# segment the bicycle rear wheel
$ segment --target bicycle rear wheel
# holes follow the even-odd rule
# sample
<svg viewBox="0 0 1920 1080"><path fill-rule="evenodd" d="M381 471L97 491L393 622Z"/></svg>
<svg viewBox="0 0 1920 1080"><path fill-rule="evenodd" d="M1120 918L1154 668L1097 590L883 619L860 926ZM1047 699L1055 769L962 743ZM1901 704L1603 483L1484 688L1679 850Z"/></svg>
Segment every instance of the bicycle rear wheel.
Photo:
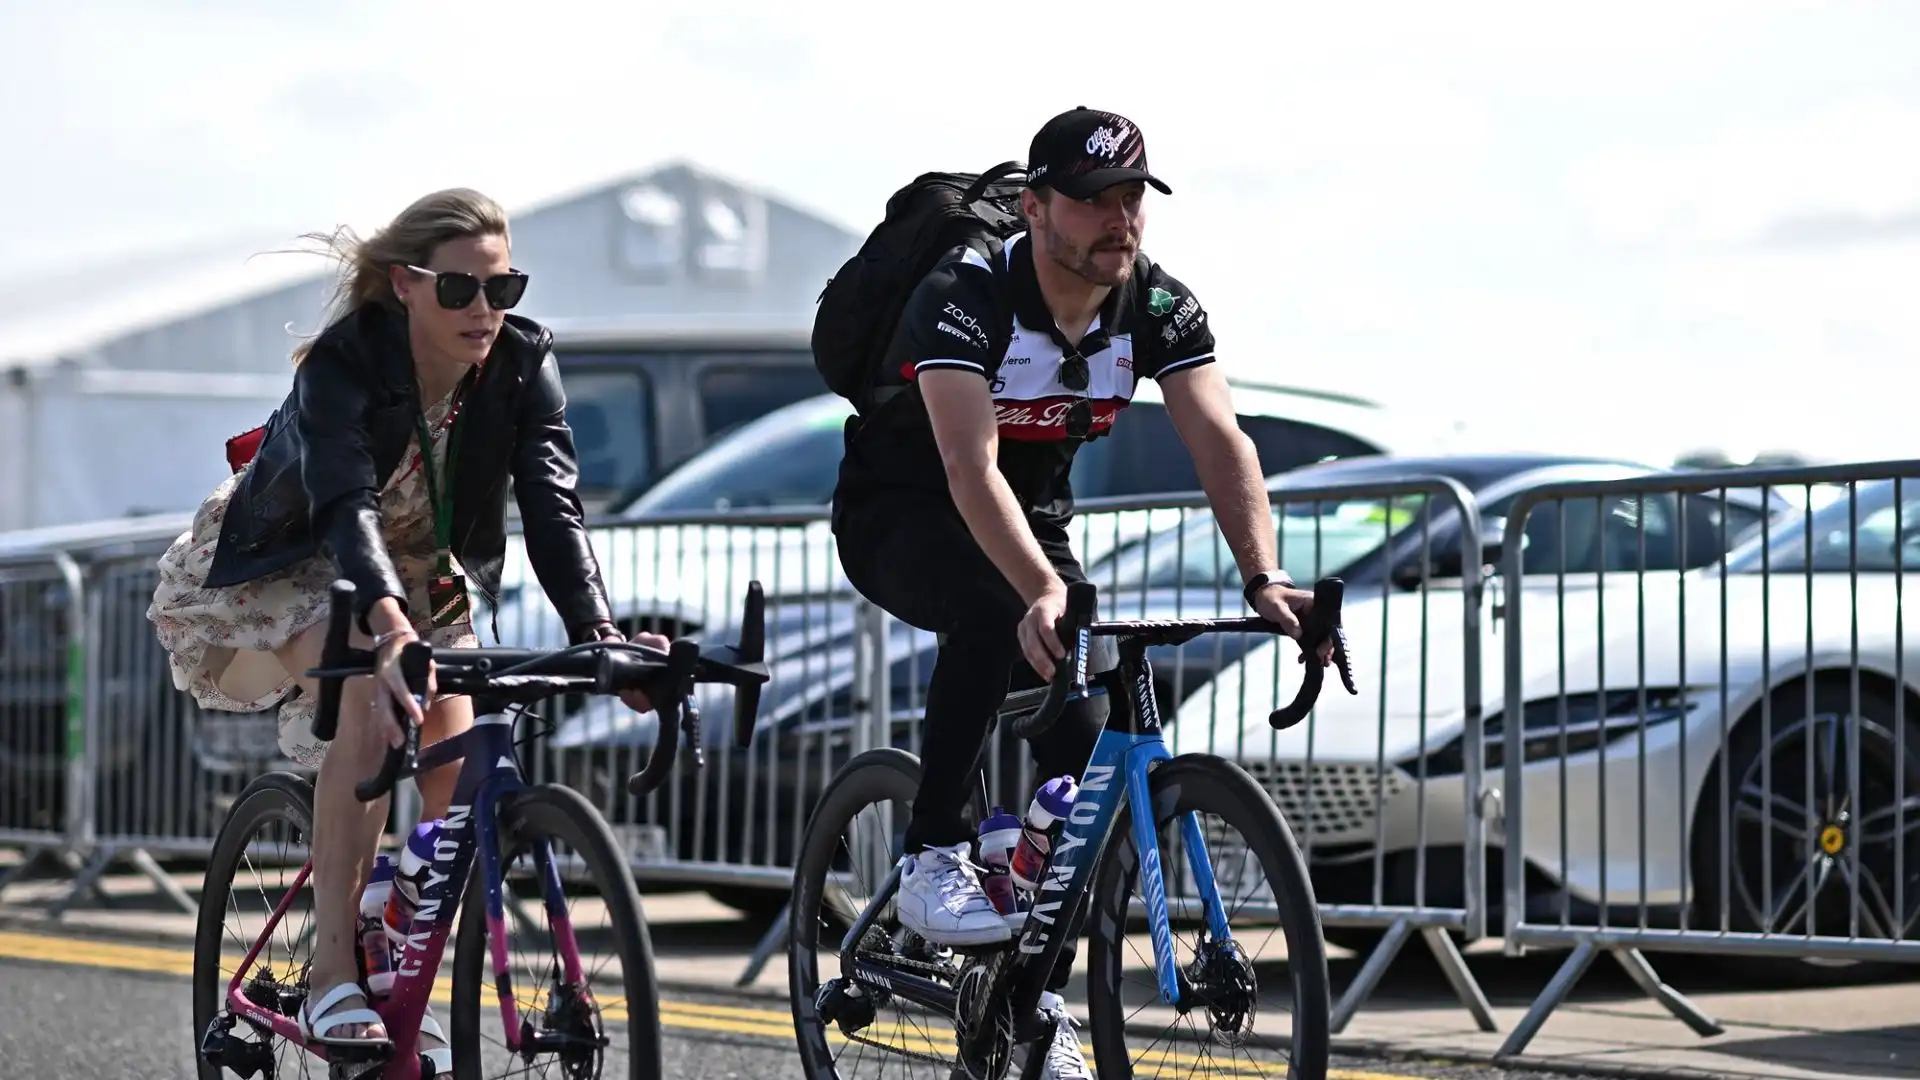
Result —
<svg viewBox="0 0 1920 1080"><path fill-rule="evenodd" d="M789 928L790 1001L803 1071L808 1080L853 1080L857 1077L907 1077L945 1080L965 1073L956 1071L957 1046L954 1019L894 996L883 987L850 984L841 977L841 942L882 886L898 857L921 775L918 758L891 747L866 751L850 760L829 783L812 812L796 864ZM971 965L969 958L929 943L899 926L890 901L859 942L858 951L865 960L952 987Z"/></svg>
<svg viewBox="0 0 1920 1080"><path fill-rule="evenodd" d="M217 835L206 869L196 931L191 994L196 1066L201 1080L219 1080L265 1067L280 1075L298 1075L307 1056L305 1048L236 1020L210 1042L217 1062L223 1059L228 1071L206 1057L209 1029L227 1009L227 987L240 960L261 937L266 924L304 866L312 834L313 789L305 779L290 773L270 772L254 780L239 796ZM307 996L312 950L312 885L304 882L252 964L241 987L249 999L286 1017L294 1017Z"/></svg>
<svg viewBox="0 0 1920 1080"><path fill-rule="evenodd" d="M1129 917L1141 860L1133 835L1133 816L1144 809L1130 804L1123 809L1094 884L1087 930L1090 1035L1101 1080L1130 1076L1136 1066L1153 1076L1167 1070L1186 1076L1267 1074L1284 1046L1294 1080L1324 1080L1328 1067L1330 1028L1329 981L1317 906L1300 850L1279 811L1263 789L1239 765L1209 754L1188 754L1156 766L1149 783L1175 956L1187 978L1223 995L1214 1005L1179 1016L1171 1006L1159 1006L1152 945ZM1196 813L1231 935L1230 943L1211 940L1178 822L1188 813ZM1267 963L1273 932L1263 926L1243 926L1237 916L1250 911L1281 931L1289 986L1262 991L1254 977L1253 959ZM1292 1029L1263 1036L1249 1030L1259 1006L1290 1005ZM1196 930L1192 945L1182 947L1182 925Z"/></svg>
<svg viewBox="0 0 1920 1080"><path fill-rule="evenodd" d="M604 818L582 795L565 786L532 786L497 808L503 901L518 1039L537 1037L551 1048L536 1052L532 1062L507 1051L487 932L486 876L478 856L468 881L454 953L451 1043L458 1080L544 1072L557 1065L566 1077L655 1078L664 1075L657 985L649 935L634 878ZM556 923L547 907L541 849L548 852L564 892L565 928ZM569 932L576 945L585 986L566 984L561 947ZM591 889L574 891L583 880Z"/></svg>

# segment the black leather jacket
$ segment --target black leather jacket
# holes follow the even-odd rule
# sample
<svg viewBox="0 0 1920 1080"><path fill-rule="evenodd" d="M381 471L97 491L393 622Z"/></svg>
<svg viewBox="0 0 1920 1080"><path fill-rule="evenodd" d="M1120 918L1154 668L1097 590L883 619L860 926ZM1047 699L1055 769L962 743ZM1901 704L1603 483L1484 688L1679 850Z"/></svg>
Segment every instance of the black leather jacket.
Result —
<svg viewBox="0 0 1920 1080"><path fill-rule="evenodd" d="M323 332L296 370L292 390L270 419L250 470L232 494L206 584L212 588L256 579L322 552L356 585L356 623L367 631L367 612L381 596L394 596L405 609L407 597L382 540L377 498L414 434L417 393L404 311L371 302ZM455 433L461 444L453 495L452 548L468 578L496 608L505 548L505 502L509 477L520 508L529 563L575 642L590 639L596 625L612 621L600 568L585 531L583 508L576 492L577 460L549 330L511 313L463 407Z"/></svg>

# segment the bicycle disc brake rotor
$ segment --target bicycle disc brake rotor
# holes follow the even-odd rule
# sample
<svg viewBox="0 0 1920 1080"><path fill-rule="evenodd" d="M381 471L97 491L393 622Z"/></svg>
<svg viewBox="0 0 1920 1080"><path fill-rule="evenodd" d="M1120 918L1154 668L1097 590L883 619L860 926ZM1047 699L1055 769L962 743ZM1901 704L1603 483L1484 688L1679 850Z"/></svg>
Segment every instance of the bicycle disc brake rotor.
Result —
<svg viewBox="0 0 1920 1080"><path fill-rule="evenodd" d="M1187 969L1187 974L1201 998L1206 1001L1211 1028L1226 1046L1239 1046L1247 1039L1257 1004L1257 981L1252 963L1236 940L1206 942Z"/></svg>
<svg viewBox="0 0 1920 1080"><path fill-rule="evenodd" d="M1009 1002L993 1000L990 992L1003 957L997 956L991 960L969 964L956 982L956 1009L955 1022L960 1052L959 1059L970 1080L1002 1080L1010 1066L1013 1043L1013 1019ZM967 1051L977 1032L985 1043L975 1054Z"/></svg>

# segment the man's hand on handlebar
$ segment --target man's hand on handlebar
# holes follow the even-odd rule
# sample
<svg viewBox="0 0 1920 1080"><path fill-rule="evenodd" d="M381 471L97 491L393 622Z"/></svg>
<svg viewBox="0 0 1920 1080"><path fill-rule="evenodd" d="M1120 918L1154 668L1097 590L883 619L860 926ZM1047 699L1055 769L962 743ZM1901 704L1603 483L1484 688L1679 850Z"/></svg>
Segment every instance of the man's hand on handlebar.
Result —
<svg viewBox="0 0 1920 1080"><path fill-rule="evenodd" d="M1300 641L1302 633L1301 619L1313 609L1314 592L1276 583L1267 586L1254 595L1254 608L1260 616L1281 626L1286 635ZM1317 655L1323 668L1330 663L1334 648L1333 640L1321 642ZM1299 660L1303 664L1307 661L1304 651Z"/></svg>
<svg viewBox="0 0 1920 1080"><path fill-rule="evenodd" d="M616 628L609 625L602 625L600 629L601 640L626 640L665 652L669 650L671 643L665 635L644 631L637 632L631 639L624 638ZM635 689L620 692L619 697L629 707L641 714L653 711L654 705L643 690Z"/></svg>
<svg viewBox="0 0 1920 1080"><path fill-rule="evenodd" d="M1033 602L1018 626L1018 639L1023 655L1028 663L1042 679L1051 680L1054 674L1055 660L1064 658L1067 652L1055 628L1066 611L1067 595L1064 585L1055 584Z"/></svg>

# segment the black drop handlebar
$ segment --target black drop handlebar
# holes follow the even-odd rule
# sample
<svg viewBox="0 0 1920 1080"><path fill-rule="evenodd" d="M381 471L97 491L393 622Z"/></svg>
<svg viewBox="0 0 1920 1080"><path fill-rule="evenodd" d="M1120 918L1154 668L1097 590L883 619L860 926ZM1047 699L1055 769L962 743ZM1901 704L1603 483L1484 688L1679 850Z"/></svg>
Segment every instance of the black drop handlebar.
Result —
<svg viewBox="0 0 1920 1080"><path fill-rule="evenodd" d="M764 594L759 581L750 582L737 644L703 646L691 640L674 641L666 652L636 643L611 640L590 642L554 650L497 648L439 649L418 640L403 647L399 663L409 688L424 709L431 665L438 692L472 696L477 714L493 713L513 704L531 704L562 694L615 694L631 690L643 690L659 717L658 736L645 767L627 780L629 793L647 795L667 779L683 728L698 766L704 764L699 712L692 695L696 683L725 683L734 686L734 743L744 749L750 742L763 685L770 679L765 661ZM374 651L349 647L355 585L339 579L331 585L329 619L319 667L305 673L318 682L317 710L311 728L316 738L330 742L337 729L342 684L347 678L374 674ZM356 797L369 803L387 793L400 776L412 774L418 749L419 729L402 715L403 746L389 749L377 775L356 785Z"/></svg>
<svg viewBox="0 0 1920 1080"><path fill-rule="evenodd" d="M1239 632L1282 634L1281 626L1262 617L1175 620L1093 621L1098 591L1092 583L1069 584L1065 610L1055 629L1067 653L1057 665L1045 696L1037 709L1012 721L1012 732L1022 738L1032 738L1050 729L1067 703L1088 693L1087 663L1091 639L1095 636L1130 638L1149 644L1179 644L1206 633ZM1305 667L1303 682L1292 701L1269 714L1269 723L1276 731L1291 728L1312 711L1323 685L1325 670L1317 660L1318 649L1331 640L1333 647L1331 658L1349 694L1358 694L1341 619L1344 584L1340 578L1328 577L1315 582L1313 607L1301 621L1300 649Z"/></svg>

